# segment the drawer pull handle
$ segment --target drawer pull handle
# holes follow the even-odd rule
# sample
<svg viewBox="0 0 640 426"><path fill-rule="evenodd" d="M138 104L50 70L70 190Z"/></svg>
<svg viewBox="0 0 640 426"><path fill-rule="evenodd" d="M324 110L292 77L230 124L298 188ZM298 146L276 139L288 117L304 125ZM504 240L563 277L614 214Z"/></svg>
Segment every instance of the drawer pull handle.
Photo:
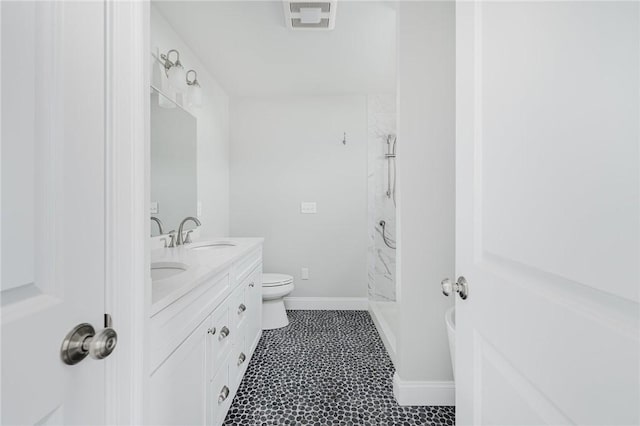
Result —
<svg viewBox="0 0 640 426"><path fill-rule="evenodd" d="M224 326L220 331L220 335L219 340L222 340L228 336L230 332L228 328L229 327Z"/></svg>
<svg viewBox="0 0 640 426"><path fill-rule="evenodd" d="M240 353L237 364L239 367L246 359L246 355L244 353Z"/></svg>
<svg viewBox="0 0 640 426"><path fill-rule="evenodd" d="M228 387L225 384L222 389L219 395L218 399L218 403L220 404L224 402L228 397L229 393L230 392Z"/></svg>
<svg viewBox="0 0 640 426"><path fill-rule="evenodd" d="M254 287L255 285L254 281L253 283L252 281L249 285L249 287Z"/></svg>
<svg viewBox="0 0 640 426"><path fill-rule="evenodd" d="M217 330L216 331L216 327L212 327L214 328L209 328L207 331L208 334L215 335Z"/></svg>
<svg viewBox="0 0 640 426"><path fill-rule="evenodd" d="M245 310L246 312L246 306L242 303L241 303L238 308L238 315L242 314Z"/></svg>

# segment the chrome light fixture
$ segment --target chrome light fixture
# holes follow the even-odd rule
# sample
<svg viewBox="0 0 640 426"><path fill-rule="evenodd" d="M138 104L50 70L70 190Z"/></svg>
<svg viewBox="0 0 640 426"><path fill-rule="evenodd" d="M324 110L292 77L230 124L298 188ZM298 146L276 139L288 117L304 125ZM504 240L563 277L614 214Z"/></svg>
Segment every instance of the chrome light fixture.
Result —
<svg viewBox="0 0 640 426"><path fill-rule="evenodd" d="M174 87L177 91L184 92L187 88L186 77L184 69L180 61L180 55L178 51L174 49L167 51L167 54L161 54L160 56L164 63L165 72L169 81L170 85ZM171 61L169 58L172 53L175 53L176 58L175 61Z"/></svg>
<svg viewBox="0 0 640 426"><path fill-rule="evenodd" d="M196 107L200 107L202 104L202 90L200 85L197 79L197 72L191 68L186 74L187 93L187 97L189 104ZM193 78L191 81L189 78L190 73L193 73Z"/></svg>

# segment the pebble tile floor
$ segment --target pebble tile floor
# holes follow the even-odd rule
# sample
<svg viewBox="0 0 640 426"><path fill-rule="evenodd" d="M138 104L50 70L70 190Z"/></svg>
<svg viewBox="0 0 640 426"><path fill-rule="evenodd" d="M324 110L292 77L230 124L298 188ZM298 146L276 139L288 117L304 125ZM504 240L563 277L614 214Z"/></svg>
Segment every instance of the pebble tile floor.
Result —
<svg viewBox="0 0 640 426"><path fill-rule="evenodd" d="M281 329L265 330L225 420L225 425L408 425L455 425L455 407L401 407L394 400L392 387L393 365L376 330L370 315L365 311L288 311L290 325Z"/></svg>

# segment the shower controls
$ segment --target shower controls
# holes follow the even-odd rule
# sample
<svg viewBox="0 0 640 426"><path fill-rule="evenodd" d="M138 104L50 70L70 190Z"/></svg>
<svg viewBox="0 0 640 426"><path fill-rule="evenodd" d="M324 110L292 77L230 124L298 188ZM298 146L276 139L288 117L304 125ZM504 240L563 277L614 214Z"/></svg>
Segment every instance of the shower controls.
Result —
<svg viewBox="0 0 640 426"><path fill-rule="evenodd" d="M396 155L396 148L397 136L389 134L386 138L387 149L387 153L385 153L384 157L387 161L387 190L385 193L386 197L393 200L394 206L396 202L396 165L395 161Z"/></svg>

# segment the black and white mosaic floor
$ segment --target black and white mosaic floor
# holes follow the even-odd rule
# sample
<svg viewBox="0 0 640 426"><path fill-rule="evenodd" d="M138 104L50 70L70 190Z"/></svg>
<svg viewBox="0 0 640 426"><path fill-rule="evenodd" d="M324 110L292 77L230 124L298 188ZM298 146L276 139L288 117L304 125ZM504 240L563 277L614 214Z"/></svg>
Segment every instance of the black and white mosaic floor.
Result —
<svg viewBox="0 0 640 426"><path fill-rule="evenodd" d="M455 421L454 407L401 407L394 400L392 388L393 365L377 333L372 320L367 311L289 311L290 325L281 329L265 331L238 391L225 421L225 425L399 425L453 425Z"/></svg>

